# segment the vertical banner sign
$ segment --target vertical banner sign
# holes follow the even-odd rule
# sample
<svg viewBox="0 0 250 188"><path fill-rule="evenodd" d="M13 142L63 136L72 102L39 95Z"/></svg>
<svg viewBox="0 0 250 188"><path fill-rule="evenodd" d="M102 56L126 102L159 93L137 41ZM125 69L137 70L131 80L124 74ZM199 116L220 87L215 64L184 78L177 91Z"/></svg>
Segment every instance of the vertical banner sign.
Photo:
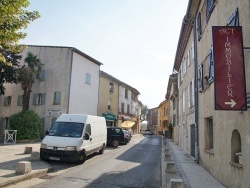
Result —
<svg viewBox="0 0 250 188"><path fill-rule="evenodd" d="M246 95L245 73L244 58L243 48L242 31L242 27L238 26L237 27L223 26L213 26L212 29L213 46L214 58L214 68L215 102L215 110L247 110Z"/></svg>

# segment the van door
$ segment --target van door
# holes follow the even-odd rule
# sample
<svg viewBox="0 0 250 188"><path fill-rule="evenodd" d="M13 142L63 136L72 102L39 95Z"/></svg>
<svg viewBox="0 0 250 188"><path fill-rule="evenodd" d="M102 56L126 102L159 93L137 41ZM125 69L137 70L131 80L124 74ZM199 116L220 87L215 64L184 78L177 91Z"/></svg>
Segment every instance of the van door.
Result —
<svg viewBox="0 0 250 188"><path fill-rule="evenodd" d="M89 124L87 124L85 128L84 137L86 133L87 134L89 135L89 139L87 141L85 137L84 139L83 144L83 146L85 150L87 155L89 154L87 153L91 153L92 147L92 142L91 129L91 125Z"/></svg>

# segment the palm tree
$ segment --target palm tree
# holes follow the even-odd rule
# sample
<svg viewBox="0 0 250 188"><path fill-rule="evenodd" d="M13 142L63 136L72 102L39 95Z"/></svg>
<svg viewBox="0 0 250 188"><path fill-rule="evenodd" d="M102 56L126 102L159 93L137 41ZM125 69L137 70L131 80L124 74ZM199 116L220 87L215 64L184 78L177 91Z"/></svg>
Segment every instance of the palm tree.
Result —
<svg viewBox="0 0 250 188"><path fill-rule="evenodd" d="M22 111L24 112L28 110L29 110L29 103L30 95L33 83L37 80L40 80L40 77L41 71L44 65L40 61L37 57L37 55L35 55L28 51L27 56L24 61L25 64L21 67L18 70L17 83L20 83L23 90L23 100L22 105L23 103L23 107Z"/></svg>

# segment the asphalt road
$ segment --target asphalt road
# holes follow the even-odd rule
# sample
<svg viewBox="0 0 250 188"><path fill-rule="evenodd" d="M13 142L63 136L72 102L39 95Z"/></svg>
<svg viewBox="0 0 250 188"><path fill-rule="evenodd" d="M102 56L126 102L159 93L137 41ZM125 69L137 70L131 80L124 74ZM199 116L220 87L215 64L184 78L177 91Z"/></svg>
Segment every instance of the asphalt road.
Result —
<svg viewBox="0 0 250 188"><path fill-rule="evenodd" d="M161 137L153 135L149 135L132 139L131 142L126 145L122 145L115 149L116 148L107 147L103 155L94 155L88 158L88 159L84 164L80 165L67 163L49 162L58 172L68 169L63 173L50 177L50 175L37 185L33 186L35 188L45 188L49 187L52 188L71 187L78 188L76 187L87 188L152 188L157 188L161 187Z"/></svg>

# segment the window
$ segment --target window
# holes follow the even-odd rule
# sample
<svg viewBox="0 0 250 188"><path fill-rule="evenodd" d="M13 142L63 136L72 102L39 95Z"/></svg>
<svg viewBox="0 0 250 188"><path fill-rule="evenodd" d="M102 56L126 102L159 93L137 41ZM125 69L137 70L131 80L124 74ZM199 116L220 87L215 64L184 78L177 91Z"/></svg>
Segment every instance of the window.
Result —
<svg viewBox="0 0 250 188"><path fill-rule="evenodd" d="M33 94L33 105L44 105L45 103L46 94L44 93L39 93L37 94Z"/></svg>
<svg viewBox="0 0 250 188"><path fill-rule="evenodd" d="M191 108L194 104L194 78L193 78L188 87L188 100L189 108Z"/></svg>
<svg viewBox="0 0 250 188"><path fill-rule="evenodd" d="M45 69L42 69L41 72L40 77L40 81L44 81L45 79Z"/></svg>
<svg viewBox="0 0 250 188"><path fill-rule="evenodd" d="M108 109L111 110L111 99L108 99Z"/></svg>
<svg viewBox="0 0 250 188"><path fill-rule="evenodd" d="M114 92L114 83L110 82L109 89L110 92Z"/></svg>
<svg viewBox="0 0 250 188"><path fill-rule="evenodd" d="M91 85L91 75L88 73L86 73L85 80L85 84Z"/></svg>
<svg viewBox="0 0 250 188"><path fill-rule="evenodd" d="M206 0L206 20L209 20L210 17L212 12L215 5L215 0Z"/></svg>
<svg viewBox="0 0 250 188"><path fill-rule="evenodd" d="M22 106L23 102L23 95L18 95L17 106Z"/></svg>
<svg viewBox="0 0 250 188"><path fill-rule="evenodd" d="M242 161L241 159L242 155L241 150L241 137L239 131L235 129L232 133L231 144L231 162L237 163L242 165Z"/></svg>
<svg viewBox="0 0 250 188"><path fill-rule="evenodd" d="M239 26L239 19L238 8L236 8L236 9L230 17L228 21L227 26Z"/></svg>
<svg viewBox="0 0 250 188"><path fill-rule="evenodd" d="M127 114L130 114L130 105L127 105Z"/></svg>
<svg viewBox="0 0 250 188"><path fill-rule="evenodd" d="M124 113L124 103L121 103L121 112Z"/></svg>
<svg viewBox="0 0 250 188"><path fill-rule="evenodd" d="M205 121L205 127L206 125L205 131L206 135L205 136L206 139L205 140L206 143L205 144L206 150L213 150L214 147L213 142L213 121L212 117L208 117L210 118L206 118Z"/></svg>
<svg viewBox="0 0 250 188"><path fill-rule="evenodd" d="M128 91L129 90L125 89L125 98L128 99Z"/></svg>
<svg viewBox="0 0 250 188"><path fill-rule="evenodd" d="M61 104L61 92L60 91L56 91L54 94L53 103L54 105L58 105Z"/></svg>
<svg viewBox="0 0 250 188"><path fill-rule="evenodd" d="M199 67L198 72L199 70L199 75L198 73L199 79L198 77L199 81L199 91L202 92L204 88L203 75L203 67L202 63Z"/></svg>
<svg viewBox="0 0 250 188"><path fill-rule="evenodd" d="M201 21L201 14L200 11L197 17L197 28L198 42L201 38L202 34Z"/></svg>
<svg viewBox="0 0 250 188"><path fill-rule="evenodd" d="M194 42L192 42L191 52L192 54L192 60L194 60Z"/></svg>
<svg viewBox="0 0 250 188"><path fill-rule="evenodd" d="M183 101L183 113L185 113L185 92L183 90L183 99L182 97Z"/></svg>
<svg viewBox="0 0 250 188"><path fill-rule="evenodd" d="M8 97L4 97L3 105L6 106L11 106L11 101L12 97L10 96L6 96Z"/></svg>
<svg viewBox="0 0 250 188"><path fill-rule="evenodd" d="M209 67L209 71L208 80L207 80L210 85L213 81L214 79L214 63L213 54L213 50L211 49L209 54L208 61Z"/></svg>

